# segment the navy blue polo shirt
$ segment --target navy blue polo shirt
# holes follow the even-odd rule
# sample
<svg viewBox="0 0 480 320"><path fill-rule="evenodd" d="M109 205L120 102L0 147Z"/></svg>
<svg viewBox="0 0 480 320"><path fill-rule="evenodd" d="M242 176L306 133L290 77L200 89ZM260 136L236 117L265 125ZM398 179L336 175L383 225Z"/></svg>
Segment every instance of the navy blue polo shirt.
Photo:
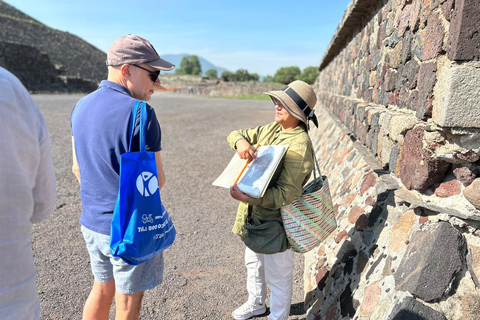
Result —
<svg viewBox="0 0 480 320"><path fill-rule="evenodd" d="M129 150L129 125L133 106L137 100L132 97L127 88L113 82L104 80L96 91L82 98L76 105L71 114L71 133L74 138L75 150L80 172L81 182L81 198L83 207L80 222L84 227L99 233L110 235L110 226L119 188L120 156ZM161 130L154 110L147 103L147 115L146 150L156 152L161 150ZM139 123L137 120L132 141L132 151L139 151Z"/></svg>

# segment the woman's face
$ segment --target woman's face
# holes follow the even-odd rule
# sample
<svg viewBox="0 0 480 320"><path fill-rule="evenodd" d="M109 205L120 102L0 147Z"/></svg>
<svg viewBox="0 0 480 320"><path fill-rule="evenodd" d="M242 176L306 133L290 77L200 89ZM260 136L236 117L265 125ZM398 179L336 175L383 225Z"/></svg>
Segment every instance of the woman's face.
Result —
<svg viewBox="0 0 480 320"><path fill-rule="evenodd" d="M279 101L275 100L275 114L274 121L282 125L283 129L292 129L299 125L299 120L288 113L288 112Z"/></svg>

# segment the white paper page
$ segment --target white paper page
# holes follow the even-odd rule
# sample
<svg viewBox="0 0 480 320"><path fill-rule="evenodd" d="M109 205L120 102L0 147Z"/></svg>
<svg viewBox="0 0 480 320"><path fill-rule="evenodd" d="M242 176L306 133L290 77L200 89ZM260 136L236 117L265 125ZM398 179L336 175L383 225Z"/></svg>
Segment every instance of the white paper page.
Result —
<svg viewBox="0 0 480 320"><path fill-rule="evenodd" d="M236 152L227 166L217 179L212 183L212 185L226 188L230 188L234 183L247 161L239 157Z"/></svg>

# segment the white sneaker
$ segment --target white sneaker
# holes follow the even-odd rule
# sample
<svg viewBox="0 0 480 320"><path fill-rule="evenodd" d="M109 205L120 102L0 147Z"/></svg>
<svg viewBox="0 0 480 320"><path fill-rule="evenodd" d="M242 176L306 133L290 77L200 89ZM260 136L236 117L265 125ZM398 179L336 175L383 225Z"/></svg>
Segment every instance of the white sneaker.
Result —
<svg viewBox="0 0 480 320"><path fill-rule="evenodd" d="M254 316L262 315L266 312L266 308L265 304L251 304L253 303L247 301L246 303L245 303L234 311L232 313L232 317L237 320L245 320L250 318Z"/></svg>

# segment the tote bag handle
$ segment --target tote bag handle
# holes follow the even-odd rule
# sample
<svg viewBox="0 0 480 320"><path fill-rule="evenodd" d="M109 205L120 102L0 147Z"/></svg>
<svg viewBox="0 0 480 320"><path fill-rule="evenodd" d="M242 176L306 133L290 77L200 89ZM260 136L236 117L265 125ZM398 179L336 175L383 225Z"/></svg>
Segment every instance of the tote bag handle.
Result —
<svg viewBox="0 0 480 320"><path fill-rule="evenodd" d="M317 171L320 178L321 177L322 177L319 165L317 160L315 151L312 142L312 154L315 164L314 170L313 171L314 177L314 181L316 181L317 177Z"/></svg>
<svg viewBox="0 0 480 320"><path fill-rule="evenodd" d="M146 151L146 143L145 139L146 131L147 113L146 108L146 103L142 101L136 101L132 110L130 125L130 139L129 152L131 152L132 144L132 140L136 121L139 112L140 119L139 140L140 150L142 152ZM138 110L140 106L140 113Z"/></svg>

